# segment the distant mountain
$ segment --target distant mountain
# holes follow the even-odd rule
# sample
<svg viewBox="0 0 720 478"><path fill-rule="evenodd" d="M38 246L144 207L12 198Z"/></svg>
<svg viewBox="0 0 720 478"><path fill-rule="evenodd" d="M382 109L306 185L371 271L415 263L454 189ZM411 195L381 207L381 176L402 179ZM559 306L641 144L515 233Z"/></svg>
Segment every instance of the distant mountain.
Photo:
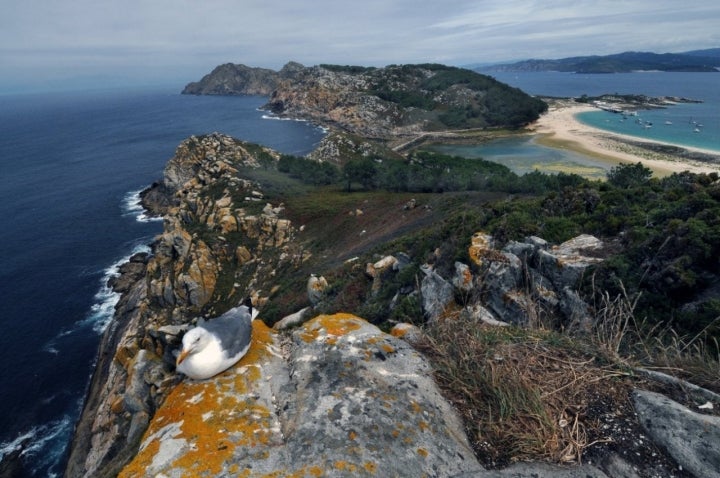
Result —
<svg viewBox="0 0 720 478"><path fill-rule="evenodd" d="M476 71L489 72L511 71L515 72L524 71L555 71L585 73L620 73L636 71L701 72L718 72L720 68L720 48L700 50L681 53L666 53L662 54L646 52L627 52L603 56L582 56L551 60L545 59L532 59L509 64L502 64L475 68Z"/></svg>

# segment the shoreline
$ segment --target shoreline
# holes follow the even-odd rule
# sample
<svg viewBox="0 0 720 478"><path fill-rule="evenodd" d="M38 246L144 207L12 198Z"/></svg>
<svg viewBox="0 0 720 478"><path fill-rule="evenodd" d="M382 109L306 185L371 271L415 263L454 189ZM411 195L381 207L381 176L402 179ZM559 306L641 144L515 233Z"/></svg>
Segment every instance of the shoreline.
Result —
<svg viewBox="0 0 720 478"><path fill-rule="evenodd" d="M658 176L665 176L685 171L696 173L720 172L720 152L685 146L610 132L584 124L576 118L577 114L589 111L596 111L596 107L576 103L571 100L554 100L549 103L549 110L534 123L529 126L528 130L535 135L538 143L551 148L569 150L595 158L612 165L635 163L639 162L648 167ZM692 157L709 157L714 163L703 162ZM672 149L672 151L663 151L663 149ZM658 146L657 150L651 146Z"/></svg>

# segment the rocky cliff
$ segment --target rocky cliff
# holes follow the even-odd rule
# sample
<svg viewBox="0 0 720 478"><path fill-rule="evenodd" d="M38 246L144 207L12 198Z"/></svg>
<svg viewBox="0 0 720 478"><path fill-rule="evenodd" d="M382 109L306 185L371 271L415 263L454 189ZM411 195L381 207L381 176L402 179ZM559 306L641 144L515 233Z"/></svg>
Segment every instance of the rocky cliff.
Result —
<svg viewBox="0 0 720 478"><path fill-rule="evenodd" d="M276 114L306 119L369 138L384 139L415 135L421 132L496 127L518 127L533 121L548 107L543 102L491 78L468 70L434 64L420 65L393 65L382 68L371 68L329 65L305 67L296 63L290 63L277 73L251 68L241 65L222 65L198 82L189 84L182 93L201 94L270 94L270 100L265 107Z"/></svg>
<svg viewBox="0 0 720 478"><path fill-rule="evenodd" d="M139 267L128 268L116 285L123 294L113 321L103 336L97 365L83 413L76 430L66 476L114 476L136 450L140 439L156 409L176 383L173 352L183 331L192 320L202 315L213 315L226 304L237 304L247 294L253 295L257 304L264 302L259 292L265 281L280 264L303 260L288 247L295 231L289 220L281 218L282 208L263 203L263 196L256 184L238 177L239 168L256 168L261 160L278 156L275 152L218 134L190 138L182 143L166 167L163 182L153 187L170 195L161 201L156 190L145 195L146 204L155 199L155 208L165 212L164 231L154 242L151 257L136 257L134 261Z"/></svg>
<svg viewBox="0 0 720 478"><path fill-rule="evenodd" d="M303 66L293 62L289 63L279 72L273 70L229 63L218 66L210 73L197 82L191 82L183 89L182 94L205 95L257 95L268 96L274 91L281 80L290 78Z"/></svg>

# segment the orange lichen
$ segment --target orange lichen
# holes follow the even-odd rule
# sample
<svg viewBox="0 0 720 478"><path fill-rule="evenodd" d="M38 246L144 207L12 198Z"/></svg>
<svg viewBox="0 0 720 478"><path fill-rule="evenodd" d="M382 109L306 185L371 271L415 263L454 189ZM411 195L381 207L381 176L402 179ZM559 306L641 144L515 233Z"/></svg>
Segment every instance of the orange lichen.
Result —
<svg viewBox="0 0 720 478"><path fill-rule="evenodd" d="M363 320L349 313L338 313L331 315L321 315L305 324L301 333L301 338L308 343L315 341L320 337L326 337L333 341L332 344L336 343L337 338L346 335L350 332L359 329L362 325Z"/></svg>
<svg viewBox="0 0 720 478"><path fill-rule="evenodd" d="M420 413L422 412L422 408L415 400L411 400L410 405L414 413Z"/></svg>
<svg viewBox="0 0 720 478"><path fill-rule="evenodd" d="M320 477L324 475L323 469L317 466L313 466L308 469L309 474L314 477Z"/></svg>
<svg viewBox="0 0 720 478"><path fill-rule="evenodd" d="M429 454L428 451L423 448L418 448L417 451L418 454L423 457L426 458L428 455Z"/></svg>
<svg viewBox="0 0 720 478"><path fill-rule="evenodd" d="M374 474L376 474L377 468L377 464L373 462L366 462L364 465L365 470L369 473Z"/></svg>
<svg viewBox="0 0 720 478"><path fill-rule="evenodd" d="M357 433L355 431L351 430L348 434L348 438L353 441L357 438Z"/></svg>
<svg viewBox="0 0 720 478"><path fill-rule="evenodd" d="M389 344L385 343L386 344L382 344L380 348L386 353L390 354L395 352L396 351L394 347Z"/></svg>
<svg viewBox="0 0 720 478"><path fill-rule="evenodd" d="M403 338L409 332L409 328L407 327L393 327L391 331L391 335L397 338Z"/></svg>
<svg viewBox="0 0 720 478"><path fill-rule="evenodd" d="M333 466L338 470L343 471L347 471L353 473L357 472L357 467L355 464L342 460L338 460L333 463Z"/></svg>
<svg viewBox="0 0 720 478"><path fill-rule="evenodd" d="M256 320L253 324L253 335L250 349L237 365L210 380L196 381L185 380L173 389L151 422L143 440L150 440L119 476L125 478L144 476L161 470L150 470L159 450L163 428L174 424L179 432L171 438L185 440L187 447L178 458L163 465L182 470L190 476L203 474L217 475L228 471L227 467L236 448L240 446L251 447L270 444L273 440L274 413L250 399L243 398L263 376L260 367L269 355L267 347L273 343L272 331L262 321Z"/></svg>

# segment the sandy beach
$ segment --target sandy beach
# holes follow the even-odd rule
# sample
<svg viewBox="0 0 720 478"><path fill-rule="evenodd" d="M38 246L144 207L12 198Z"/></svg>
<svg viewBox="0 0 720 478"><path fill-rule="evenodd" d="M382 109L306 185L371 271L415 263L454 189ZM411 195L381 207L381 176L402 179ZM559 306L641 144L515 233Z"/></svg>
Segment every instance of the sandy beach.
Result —
<svg viewBox="0 0 720 478"><path fill-rule="evenodd" d="M577 120L574 116L583 112L596 110L594 106L578 104L568 100L557 100L550 103L549 111L531 126L533 131L538 134L538 142L543 145L561 149L566 149L590 156L612 164L641 162L652 170L660 177L677 172L688 171L698 173L720 172L720 153L713 151L676 145L613 133L588 126ZM680 147L685 153L673 154L640 146L641 143ZM692 159L693 153L714 156L714 164Z"/></svg>

